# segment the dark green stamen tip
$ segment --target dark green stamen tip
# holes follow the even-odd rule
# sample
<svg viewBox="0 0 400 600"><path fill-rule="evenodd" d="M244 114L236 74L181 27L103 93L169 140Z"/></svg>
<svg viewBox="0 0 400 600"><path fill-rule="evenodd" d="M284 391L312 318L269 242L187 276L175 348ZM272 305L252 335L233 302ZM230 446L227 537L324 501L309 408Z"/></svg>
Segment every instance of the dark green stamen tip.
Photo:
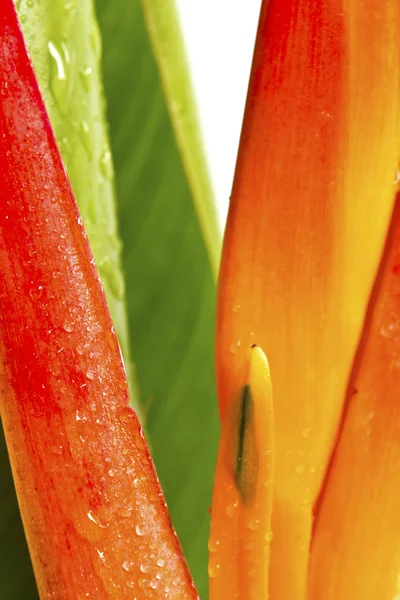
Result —
<svg viewBox="0 0 400 600"><path fill-rule="evenodd" d="M246 504L251 502L255 494L258 475L258 451L256 446L255 433L254 406L250 385L245 385L242 390L238 429L238 440L236 460L236 468L235 475L237 488L243 500Z"/></svg>

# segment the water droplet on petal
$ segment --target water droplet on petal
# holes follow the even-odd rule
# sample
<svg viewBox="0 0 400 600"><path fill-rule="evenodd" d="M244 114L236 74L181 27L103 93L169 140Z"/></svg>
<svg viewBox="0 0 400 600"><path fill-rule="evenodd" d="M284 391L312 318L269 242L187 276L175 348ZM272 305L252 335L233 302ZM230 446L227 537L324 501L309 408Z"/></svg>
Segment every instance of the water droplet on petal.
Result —
<svg viewBox="0 0 400 600"><path fill-rule="evenodd" d="M260 522L260 520L255 518L254 519L250 519L247 524L247 526L249 529L254 531L258 529Z"/></svg>
<svg viewBox="0 0 400 600"><path fill-rule="evenodd" d="M226 508L226 514L231 517L235 514L234 513L238 506L238 501L235 501L235 502L228 504Z"/></svg>
<svg viewBox="0 0 400 600"><path fill-rule="evenodd" d="M103 529L107 528L110 525L107 523L105 524L100 521L98 517L95 518L91 510L87 514L87 516L89 519L91 521L99 527Z"/></svg>
<svg viewBox="0 0 400 600"><path fill-rule="evenodd" d="M69 320L65 320L63 326L65 331L68 332L72 332L74 329L74 323Z"/></svg>
<svg viewBox="0 0 400 600"><path fill-rule="evenodd" d="M106 565L105 557L105 553L101 551L98 549L97 548L97 552L100 558L104 565Z"/></svg>
<svg viewBox="0 0 400 600"><path fill-rule="evenodd" d="M131 561L125 560L122 565L124 569L124 570L128 572L132 570L133 566L133 563Z"/></svg>
<svg viewBox="0 0 400 600"><path fill-rule="evenodd" d="M217 578L220 574L221 572L221 568L220 564L211 565L211 563L208 567L208 573L209 577L213 579Z"/></svg>
<svg viewBox="0 0 400 600"><path fill-rule="evenodd" d="M157 580L155 579L154 579L150 581L149 586L150 588L155 590L157 589L159 584Z"/></svg>
<svg viewBox="0 0 400 600"><path fill-rule="evenodd" d="M213 553L217 551L219 544L220 546L220 542L219 540L215 540L212 538L210 538L208 542L208 548L209 552L213 552Z"/></svg>

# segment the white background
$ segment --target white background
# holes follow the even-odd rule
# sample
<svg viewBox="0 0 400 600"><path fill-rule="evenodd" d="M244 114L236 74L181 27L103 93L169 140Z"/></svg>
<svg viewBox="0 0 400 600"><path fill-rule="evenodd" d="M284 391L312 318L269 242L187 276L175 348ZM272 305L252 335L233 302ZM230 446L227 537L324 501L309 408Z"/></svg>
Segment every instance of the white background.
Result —
<svg viewBox="0 0 400 600"><path fill-rule="evenodd" d="M222 227L225 222L232 182L253 50L261 0L177 0L192 78L198 105L198 110L211 176L213 182L219 215Z"/></svg>

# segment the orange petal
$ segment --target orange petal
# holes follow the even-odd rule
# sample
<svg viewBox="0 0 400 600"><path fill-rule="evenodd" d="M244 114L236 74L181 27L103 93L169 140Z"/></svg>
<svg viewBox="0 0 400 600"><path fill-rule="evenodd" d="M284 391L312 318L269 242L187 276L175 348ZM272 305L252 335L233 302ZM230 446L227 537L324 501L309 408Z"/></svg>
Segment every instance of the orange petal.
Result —
<svg viewBox="0 0 400 600"><path fill-rule="evenodd" d="M261 348L255 347L250 352L249 362L235 401L226 414L223 423L216 471L211 524L209 573L210 579L210 600L266 600L268 596L268 572L274 462L274 444L271 383L268 364Z"/></svg>
<svg viewBox="0 0 400 600"><path fill-rule="evenodd" d="M396 600L400 591L400 382L400 203L399 198L390 244L383 262L381 274L364 335L364 343L360 349L359 360L351 387L348 409L328 479L325 485L313 539L310 578L310 599L315 600L338 598L342 600Z"/></svg>
<svg viewBox="0 0 400 600"><path fill-rule="evenodd" d="M361 1L270 0L263 3L224 246L219 285L217 345L218 392L222 418L235 397L240 382L240 367L251 344L259 344L268 355L274 380L276 440L276 473L271 560L271 595L275 600L304 599L313 506L318 495L338 428L348 378L393 204L393 192L400 145L399 48L398 2L372 2L367 11Z"/></svg>

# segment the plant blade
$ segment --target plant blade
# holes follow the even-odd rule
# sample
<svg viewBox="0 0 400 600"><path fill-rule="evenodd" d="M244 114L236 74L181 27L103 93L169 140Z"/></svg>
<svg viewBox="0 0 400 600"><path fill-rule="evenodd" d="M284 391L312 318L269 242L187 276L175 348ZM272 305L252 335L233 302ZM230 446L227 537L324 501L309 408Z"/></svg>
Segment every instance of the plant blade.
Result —
<svg viewBox="0 0 400 600"><path fill-rule="evenodd" d="M214 274L217 275L219 265L221 245L221 236L215 208L212 189L205 158L199 124L195 108L195 102L176 8L175 0L165 0L161 3L156 0L142 0L143 9L154 53L159 69L166 102L174 129L175 135L187 176L199 222Z"/></svg>
<svg viewBox="0 0 400 600"><path fill-rule="evenodd" d="M171 124L140 3L120 0L111 4L104 0L98 0L97 11L103 42L104 83L107 100L111 142L116 169L117 192L127 290L132 351L143 403L146 408L146 425L153 456L172 517L201 596L206 599L208 591L207 552L212 485L218 439L218 428L214 376L214 343L215 280Z"/></svg>

